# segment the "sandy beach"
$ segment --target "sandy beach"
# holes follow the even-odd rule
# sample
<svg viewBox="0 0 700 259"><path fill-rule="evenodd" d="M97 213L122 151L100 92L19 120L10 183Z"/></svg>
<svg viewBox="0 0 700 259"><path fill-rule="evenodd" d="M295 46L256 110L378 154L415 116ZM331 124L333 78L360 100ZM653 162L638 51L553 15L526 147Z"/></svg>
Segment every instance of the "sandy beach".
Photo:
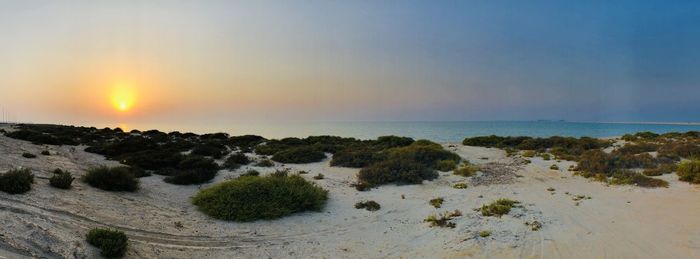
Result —
<svg viewBox="0 0 700 259"><path fill-rule="evenodd" d="M528 165L499 149L464 146L460 144L444 144L445 148L478 165L491 169L469 178L442 171L438 179L419 185L385 185L367 192L359 192L351 186L359 169L330 167L330 157L321 162L301 165L277 165L267 168L246 166L234 171L222 170L210 184L185 186L168 184L158 175L142 178L140 190L134 193L106 192L76 180L71 190L61 190L50 187L47 180L54 168L64 168L79 177L89 168L101 165L116 166L117 162L105 160L102 156L84 152L84 146L40 146L0 135L0 172L21 166L31 169L36 178L31 191L21 195L0 194L0 218L4 224L0 231L0 258L96 258L100 252L85 242L85 233L92 227L109 227L124 231L130 237L126 258L464 258L700 258L700 202L700 187L678 181L675 175L661 176L670 183L669 188L649 189L631 186L608 186L576 176L566 170L573 162L546 161L535 156ZM266 175L282 168L308 171L303 177L330 191L328 205L320 212L305 212L274 220L239 223L212 219L199 211L189 201L198 190L214 183L237 177L248 169L255 169ZM502 217L485 217L474 209L500 198L519 200L523 206ZM455 228L430 227L424 220L429 214L457 210L464 214L454 219ZM381 204L381 210L373 212L353 208L355 202L373 200ZM52 155L29 159L21 157L22 152L38 153L48 149ZM435 197L444 197L443 207L438 210L427 203ZM526 224L536 220L543 225L535 232ZM454 183L468 183L468 189L454 189ZM491 231L490 237L479 237L480 231ZM319 172L326 176L320 180L311 179ZM557 164L560 170L550 170L551 164ZM576 199L578 195L591 198Z"/></svg>

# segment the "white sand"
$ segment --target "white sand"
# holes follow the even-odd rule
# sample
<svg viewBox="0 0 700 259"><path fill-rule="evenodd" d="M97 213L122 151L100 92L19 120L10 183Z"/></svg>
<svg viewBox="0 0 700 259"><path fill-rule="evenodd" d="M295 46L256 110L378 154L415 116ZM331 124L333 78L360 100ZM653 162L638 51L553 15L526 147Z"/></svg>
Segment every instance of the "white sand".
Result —
<svg viewBox="0 0 700 259"><path fill-rule="evenodd" d="M30 192L22 195L0 194L0 258L44 257L53 258L95 258L100 252L85 242L84 235L90 228L107 226L124 230L130 238L127 258L447 258L700 258L700 187L678 182L675 175L662 176L671 183L670 188L646 189L629 186L608 186L577 177L566 171L571 162L559 162L559 172L548 169L556 161L544 161L539 158L515 173L521 176L511 184L472 186L464 190L452 189L453 183L469 181L462 177L442 172L439 179L421 185L399 186L389 185L361 193L350 186L359 170L329 167L329 159L320 163L288 167L311 172L304 176L330 191L330 199L324 211L297 214L279 220L238 223L214 220L197 211L188 199L202 186L179 186L166 183L157 175L141 179L141 189L135 193L115 193L98 190L76 180L72 190L61 190L50 187L47 179L53 169L60 167L80 176L89 167L101 164L117 165L98 156L78 149L72 153L69 147L48 146L54 155L27 159L20 156L25 151L37 154L46 148L0 136L0 173L18 166L31 168L37 178ZM502 150L454 145L451 149L474 163L512 163ZM500 218L482 216L473 209L499 198L509 198L521 201L525 205ZM422 221L431 213L460 209L464 215L455 219L456 228L432 228ZM374 212L354 209L354 203L364 200L374 200L381 204L381 210ZM215 182L235 177L251 167L245 167L233 172L221 171ZM443 208L435 209L427 203L434 197L445 197ZM540 231L533 231L523 223L535 220L544 224ZM591 196L575 206L574 195ZM488 238L477 237L480 230L493 231ZM326 175L324 180L312 180L318 172ZM254 168L266 174L275 168ZM549 187L556 188L554 195L547 191Z"/></svg>

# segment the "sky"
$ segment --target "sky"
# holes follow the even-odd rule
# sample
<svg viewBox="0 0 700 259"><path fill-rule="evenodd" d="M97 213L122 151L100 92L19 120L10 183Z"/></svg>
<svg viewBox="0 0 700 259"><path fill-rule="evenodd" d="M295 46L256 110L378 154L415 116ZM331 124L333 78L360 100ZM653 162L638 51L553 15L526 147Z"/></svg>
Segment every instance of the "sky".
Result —
<svg viewBox="0 0 700 259"><path fill-rule="evenodd" d="M690 1L262 1L0 1L0 107L20 121L87 125L124 122L216 124L249 121L462 121L507 120L631 121L700 122L700 2Z"/></svg>

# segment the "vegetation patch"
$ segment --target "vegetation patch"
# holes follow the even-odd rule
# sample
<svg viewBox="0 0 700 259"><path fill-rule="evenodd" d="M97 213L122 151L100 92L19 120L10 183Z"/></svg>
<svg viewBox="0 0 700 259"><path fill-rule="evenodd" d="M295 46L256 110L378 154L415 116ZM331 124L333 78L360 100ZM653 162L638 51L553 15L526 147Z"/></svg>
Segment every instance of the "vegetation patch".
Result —
<svg viewBox="0 0 700 259"><path fill-rule="evenodd" d="M647 176L660 176L666 174L670 174L677 170L677 165L675 164L660 164L658 167L654 168L648 168L643 171L643 174Z"/></svg>
<svg viewBox="0 0 700 259"><path fill-rule="evenodd" d="M469 186L465 183L455 183L457 184L453 185L453 188L458 189L467 189L468 187Z"/></svg>
<svg viewBox="0 0 700 259"><path fill-rule="evenodd" d="M483 216L495 216L500 217L500 216L508 214L512 208L517 206L521 202L517 201L508 199L498 199L490 204L482 206L480 210Z"/></svg>
<svg viewBox="0 0 700 259"><path fill-rule="evenodd" d="M440 160L442 161L438 161L436 168L439 171L446 172L454 170L457 168L457 162L454 160Z"/></svg>
<svg viewBox="0 0 700 259"><path fill-rule="evenodd" d="M325 153L313 147L305 146L288 149L278 152L273 155L272 160L282 163L299 164L312 163L319 162L326 158Z"/></svg>
<svg viewBox="0 0 700 259"><path fill-rule="evenodd" d="M49 178L49 182L51 186L56 188L63 189L70 189L73 181L74 181L74 177L72 176L70 172L64 171L63 172L61 169L58 169L54 170L53 175Z"/></svg>
<svg viewBox="0 0 700 259"><path fill-rule="evenodd" d="M695 184L700 184L700 160L692 160L690 161L685 161L681 163L678 167L677 172L678 177L679 175L679 180Z"/></svg>
<svg viewBox="0 0 700 259"><path fill-rule="evenodd" d="M30 158L30 159L34 158L38 157L37 156L31 153L28 153L26 152L22 154L22 157L26 158Z"/></svg>
<svg viewBox="0 0 700 259"><path fill-rule="evenodd" d="M273 167L275 163L268 159L263 159L256 163L255 166L260 167Z"/></svg>
<svg viewBox="0 0 700 259"><path fill-rule="evenodd" d="M429 202L430 205L436 208L441 208L442 205L444 201L444 198L440 197L432 199Z"/></svg>
<svg viewBox="0 0 700 259"><path fill-rule="evenodd" d="M403 159L393 159L377 163L361 169L357 176L359 180L368 186L376 186L389 183L406 184L420 184L424 180L432 180L438 177L438 173L423 164L422 164L410 159L405 158Z"/></svg>
<svg viewBox="0 0 700 259"><path fill-rule="evenodd" d="M492 234L492 232L487 230L484 230L479 232L479 236L483 238L488 237Z"/></svg>
<svg viewBox="0 0 700 259"><path fill-rule="evenodd" d="M217 184L202 190L193 197L192 201L201 211L210 216L219 219L237 221L253 221L261 219L275 219L299 212L308 211L320 211L325 205L328 198L328 192L312 183L308 182L298 175L273 176L257 177L245 176Z"/></svg>
<svg viewBox="0 0 700 259"><path fill-rule="evenodd" d="M476 172L481 169L478 166L467 163L465 163L466 164L454 171L454 174L457 175L465 177L470 177L476 175Z"/></svg>
<svg viewBox="0 0 700 259"><path fill-rule="evenodd" d="M200 184L208 182L218 174L219 166L212 159L199 156L189 156L181 161L176 168L164 171L161 173L168 176L163 181L173 184L183 185Z"/></svg>
<svg viewBox="0 0 700 259"><path fill-rule="evenodd" d="M112 167L100 166L100 167L89 169L83 178L83 181L94 187L107 191L124 191L133 192L138 189L139 181L128 167Z"/></svg>
<svg viewBox="0 0 700 259"><path fill-rule="evenodd" d="M356 203L355 206L356 209L365 209L368 211L375 211L380 210L381 207L380 204L374 201L370 200L371 201L364 201Z"/></svg>
<svg viewBox="0 0 700 259"><path fill-rule="evenodd" d="M424 221L429 223L431 228L432 227L443 227L454 228L456 227L456 223L450 221L453 219L462 215L461 211L457 210L453 211L455 212L445 212L438 214L432 214L427 217Z"/></svg>
<svg viewBox="0 0 700 259"><path fill-rule="evenodd" d="M224 167L228 169L234 170L244 165L247 165L251 163L250 159L244 154L242 153L234 153L229 156L224 163L223 167Z"/></svg>
<svg viewBox="0 0 700 259"><path fill-rule="evenodd" d="M117 230L110 229L94 228L89 231L86 236L86 239L88 243L100 249L102 255L108 258L122 257L125 254L128 243L128 239L125 233L121 231Z"/></svg>
<svg viewBox="0 0 700 259"><path fill-rule="evenodd" d="M640 173L628 170L621 170L613 173L610 182L611 184L622 185L634 185L642 187L654 188L659 187L668 187L669 183L661 179L652 178L644 175Z"/></svg>
<svg viewBox="0 0 700 259"><path fill-rule="evenodd" d="M26 168L19 169L14 169L0 175L0 191L2 191L11 194L22 194L27 192L31 190L31 184L34 183L34 176L30 170Z"/></svg>
<svg viewBox="0 0 700 259"><path fill-rule="evenodd" d="M48 150L43 150L42 152L41 150L41 155L48 156L52 155L51 154Z"/></svg>

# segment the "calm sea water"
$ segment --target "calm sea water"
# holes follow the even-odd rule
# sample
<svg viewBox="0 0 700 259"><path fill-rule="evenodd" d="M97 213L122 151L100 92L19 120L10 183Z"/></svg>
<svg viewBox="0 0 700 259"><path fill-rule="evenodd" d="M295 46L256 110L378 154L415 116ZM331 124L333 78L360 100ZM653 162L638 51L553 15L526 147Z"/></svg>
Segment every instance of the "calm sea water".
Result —
<svg viewBox="0 0 700 259"><path fill-rule="evenodd" d="M170 131L177 130L183 132L190 131L198 133L225 132L234 135L255 134L270 138L297 137L305 137L315 135L333 135L366 139L372 139L379 136L390 135L408 136L417 139L428 139L439 142L460 142L466 137L486 135L519 136L545 137L554 135L579 137L583 136L598 137L609 137L644 131L649 131L658 133L673 132L700 131L700 125L662 124L610 123L591 123L547 121L491 121L489 122L316 122L294 123L254 123L223 125L200 125L193 127L185 125L170 126L132 127L128 124L119 126L129 129L147 129L156 128L163 131Z"/></svg>

